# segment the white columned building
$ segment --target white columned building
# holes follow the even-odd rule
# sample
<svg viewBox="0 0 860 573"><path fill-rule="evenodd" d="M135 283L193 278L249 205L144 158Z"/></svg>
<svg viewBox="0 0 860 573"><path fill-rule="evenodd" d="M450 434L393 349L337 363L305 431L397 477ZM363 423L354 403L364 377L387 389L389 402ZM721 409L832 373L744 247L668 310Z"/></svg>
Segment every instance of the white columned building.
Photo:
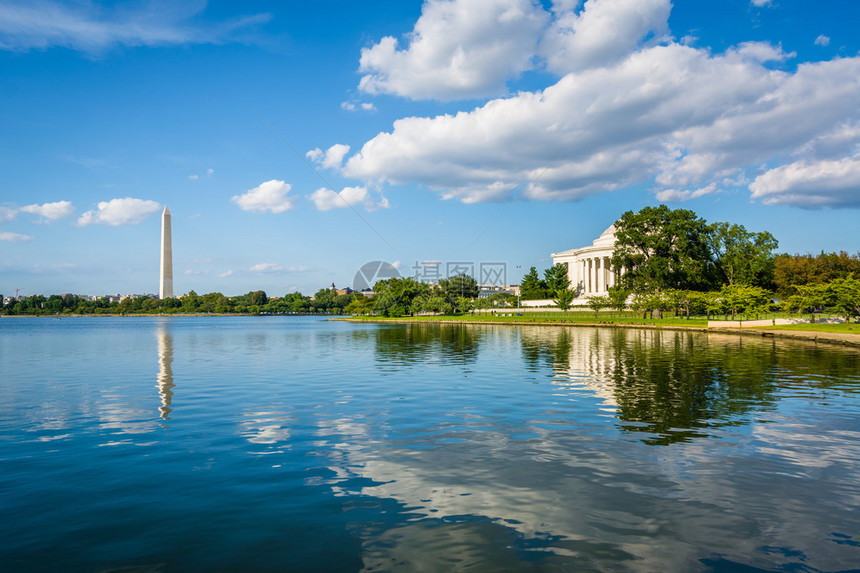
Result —
<svg viewBox="0 0 860 573"><path fill-rule="evenodd" d="M551 255L554 264L564 264L568 269L568 276L570 280L570 288L577 293L577 299L584 299L590 296L606 295L610 287L615 286L618 278L611 266L611 261L616 241L614 223L588 246L569 250L557 253Z"/></svg>

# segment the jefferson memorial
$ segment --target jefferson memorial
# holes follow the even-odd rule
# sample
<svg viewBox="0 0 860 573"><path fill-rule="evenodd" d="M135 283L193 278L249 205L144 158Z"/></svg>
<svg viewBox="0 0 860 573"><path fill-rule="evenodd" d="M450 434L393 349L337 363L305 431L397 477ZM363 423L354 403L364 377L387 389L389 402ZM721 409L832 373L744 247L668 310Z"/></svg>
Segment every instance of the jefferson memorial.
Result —
<svg viewBox="0 0 860 573"><path fill-rule="evenodd" d="M608 293L608 289L616 284L618 278L610 264L616 240L614 223L602 233L598 238L593 241L592 245L551 254L554 265L561 264L567 266L570 283L570 287L577 295L577 299L583 299L590 296L604 295Z"/></svg>

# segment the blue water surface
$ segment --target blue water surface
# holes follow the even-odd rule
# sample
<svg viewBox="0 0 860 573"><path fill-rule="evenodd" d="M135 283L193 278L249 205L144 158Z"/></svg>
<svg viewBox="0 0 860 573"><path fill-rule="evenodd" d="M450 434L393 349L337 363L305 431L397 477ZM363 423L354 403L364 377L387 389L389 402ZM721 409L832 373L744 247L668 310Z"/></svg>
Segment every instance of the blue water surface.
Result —
<svg viewBox="0 0 860 573"><path fill-rule="evenodd" d="M111 318L0 318L0 567L4 571L182 572L233 571L857 571L860 566L860 351L805 343L698 333L568 327L436 324L358 324L307 317L195 317Z"/></svg>

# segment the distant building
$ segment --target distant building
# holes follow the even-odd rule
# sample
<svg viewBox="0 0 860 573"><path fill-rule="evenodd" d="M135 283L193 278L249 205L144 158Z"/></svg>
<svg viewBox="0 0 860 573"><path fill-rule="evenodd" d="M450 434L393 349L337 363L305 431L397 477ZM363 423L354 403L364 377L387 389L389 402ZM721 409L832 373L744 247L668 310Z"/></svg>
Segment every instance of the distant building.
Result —
<svg viewBox="0 0 860 573"><path fill-rule="evenodd" d="M336 288L335 284L333 282L330 287L331 291L335 292L336 295L340 296L349 294L355 291L352 289L348 287L340 289Z"/></svg>
<svg viewBox="0 0 860 573"><path fill-rule="evenodd" d="M508 294L518 296L520 292L520 285L506 285L484 284L478 284L479 290L478 298L487 298L495 294Z"/></svg>
<svg viewBox="0 0 860 573"><path fill-rule="evenodd" d="M570 286L577 294L577 298L585 298L591 296L605 295L609 288L617 284L618 276L611 266L610 261L612 257L616 241L614 223L588 246L568 250L557 253L551 255L554 264L561 264L567 266Z"/></svg>

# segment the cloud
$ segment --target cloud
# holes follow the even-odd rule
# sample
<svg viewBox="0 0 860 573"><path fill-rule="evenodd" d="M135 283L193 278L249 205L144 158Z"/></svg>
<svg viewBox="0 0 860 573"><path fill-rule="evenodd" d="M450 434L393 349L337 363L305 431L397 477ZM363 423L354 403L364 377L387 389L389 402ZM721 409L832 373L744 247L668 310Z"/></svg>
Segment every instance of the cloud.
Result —
<svg viewBox="0 0 860 573"><path fill-rule="evenodd" d="M775 164L806 149L843 126L860 126L860 82L860 57L799 64L794 72L771 69L765 62L792 57L777 46L747 42L720 54L670 42L637 48L620 61L567 74L543 90L492 100L469 111L430 117L408 117L395 121L391 130L377 134L345 161L344 175L367 182L417 183L438 191L443 197L468 203L507 200L519 193L529 200L573 200L634 185L655 182L654 193L691 198L696 191L728 177L740 177L764 163ZM860 145L857 129L845 129L838 154L834 148L818 159L840 160L852 146ZM837 192L833 205L845 205Z"/></svg>
<svg viewBox="0 0 860 573"><path fill-rule="evenodd" d="M562 73L610 64L624 58L644 40L657 41L668 35L668 19L671 9L671 0L588 0L578 14L573 6L558 11L554 20L542 41L541 52L546 57L548 69Z"/></svg>
<svg viewBox="0 0 860 573"><path fill-rule="evenodd" d="M234 196L230 199L245 211L281 213L289 210L295 207L298 198L287 196L291 189L291 185L279 180L269 180L241 195Z"/></svg>
<svg viewBox="0 0 860 573"><path fill-rule="evenodd" d="M363 205L366 211L371 212L380 209L388 208L390 205L388 200L383 195L378 201L372 197L366 187L345 187L342 191L338 193L328 188L319 188L309 196L318 210L325 211L359 205Z"/></svg>
<svg viewBox="0 0 860 573"><path fill-rule="evenodd" d="M366 111L376 111L376 108L374 104L370 102L364 102L357 104L353 102L349 101L345 101L341 103L341 108L346 111L354 112L359 110Z"/></svg>
<svg viewBox="0 0 860 573"><path fill-rule="evenodd" d="M445 100L491 96L505 93L507 79L532 68L540 34L549 19L549 14L531 0L426 0L421 15L402 48L395 37L385 37L369 48L362 49L359 70L363 75L359 84L359 90L371 94L389 93L416 99L440 99Z"/></svg>
<svg viewBox="0 0 860 573"><path fill-rule="evenodd" d="M149 200L144 200L128 197L130 198L118 198L105 202L99 202L96 210L91 210L82 214L77 223L80 227L92 224L104 224L115 226L139 223L160 209L159 203Z"/></svg>
<svg viewBox="0 0 860 573"><path fill-rule="evenodd" d="M844 158L837 160L825 160L813 162L800 161L774 168L758 176L749 186L754 200L760 200L766 204L790 204L813 208L820 207L860 207L860 155L850 158Z"/></svg>
<svg viewBox="0 0 860 573"><path fill-rule="evenodd" d="M221 278L225 278L230 276L234 273L233 272L232 270L228 270L224 272L219 274L218 277Z"/></svg>
<svg viewBox="0 0 860 573"><path fill-rule="evenodd" d="M824 35L820 35L815 39L814 43L815 45L825 47L829 46L830 42L830 38L828 36Z"/></svg>
<svg viewBox="0 0 860 573"><path fill-rule="evenodd" d="M62 157L62 158L70 162L84 167L88 169L96 169L108 165L106 160L98 158L78 157L66 155Z"/></svg>
<svg viewBox="0 0 860 573"><path fill-rule="evenodd" d="M215 170L210 168L205 171L207 177L211 177ZM188 179L193 180L198 180L200 176L197 174L193 174L188 176Z"/></svg>
<svg viewBox="0 0 860 573"><path fill-rule="evenodd" d="M24 206L19 211L37 215L49 220L55 220L69 217L73 215L75 210L71 202L67 201L58 201L60 202L46 203L41 205L35 204Z"/></svg>
<svg viewBox="0 0 860 573"><path fill-rule="evenodd" d="M751 0L751 3L753 6L760 7L770 6L772 4L772 0Z"/></svg>
<svg viewBox="0 0 860 573"><path fill-rule="evenodd" d="M0 232L0 241L19 243L28 241L32 240L32 236L25 235L12 232Z"/></svg>
<svg viewBox="0 0 860 573"><path fill-rule="evenodd" d="M0 223L8 222L14 220L17 215L17 210L11 208L0 206Z"/></svg>
<svg viewBox="0 0 860 573"><path fill-rule="evenodd" d="M304 266L283 266L272 263L260 263L251 267L250 271L265 274L288 272L304 272L310 269Z"/></svg>
<svg viewBox="0 0 860 573"><path fill-rule="evenodd" d="M149 2L138 5L121 3L115 7L86 2L65 3L52 0L18 1L0 3L0 49L20 51L61 47L97 54L117 46L159 46L193 44L214 44L242 40L241 33L270 20L269 14L257 14L211 25L197 26L191 21L205 9L205 2L183 3Z"/></svg>
<svg viewBox="0 0 860 573"><path fill-rule="evenodd" d="M340 170L344 158L350 149L350 145L340 144L335 144L324 152L318 148L311 150L306 153L306 157L325 168Z"/></svg>
<svg viewBox="0 0 860 573"><path fill-rule="evenodd" d="M711 183L705 187L695 190L684 190L668 189L660 191L656 194L657 200L661 202L679 202L697 198L717 192L718 188L716 183Z"/></svg>

